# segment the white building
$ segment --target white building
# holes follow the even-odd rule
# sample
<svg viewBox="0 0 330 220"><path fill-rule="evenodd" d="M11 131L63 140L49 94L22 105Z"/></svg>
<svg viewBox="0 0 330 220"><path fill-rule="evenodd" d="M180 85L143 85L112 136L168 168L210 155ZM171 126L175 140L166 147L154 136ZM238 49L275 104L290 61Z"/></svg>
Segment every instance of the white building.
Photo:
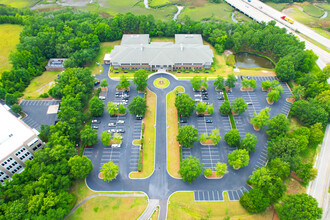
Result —
<svg viewBox="0 0 330 220"><path fill-rule="evenodd" d="M0 104L0 183L3 183L5 179L10 179L15 173L19 173L23 171L25 166L26 166L25 161L33 159L34 152L43 147L43 143L37 136L38 132L32 129L24 123L24 122L17 118L8 111L4 105Z"/></svg>

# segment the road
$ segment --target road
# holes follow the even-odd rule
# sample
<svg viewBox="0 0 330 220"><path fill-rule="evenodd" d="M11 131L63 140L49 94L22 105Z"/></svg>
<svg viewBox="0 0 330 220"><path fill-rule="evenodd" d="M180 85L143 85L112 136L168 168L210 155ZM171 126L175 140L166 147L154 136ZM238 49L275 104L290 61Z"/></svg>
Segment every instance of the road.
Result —
<svg viewBox="0 0 330 220"><path fill-rule="evenodd" d="M324 211L323 218L324 219L328 219L330 218L325 217L329 215L329 195L328 190L329 186L330 168L330 162L329 164L330 158L330 125L328 125L326 130L325 132L325 136L323 140L321 151L317 160L317 164L316 167L318 170L318 174L315 180L310 183L308 189L307 188L307 193L313 196L318 201L319 205L319 207L322 207Z"/></svg>
<svg viewBox="0 0 330 220"><path fill-rule="evenodd" d="M300 39L300 41L304 41L306 49L313 50L316 55L320 58L317 61L318 66L322 69L330 62L330 54L326 51L308 41L296 32L299 32L316 41L322 44L326 47L330 49L330 40L318 34L308 27L296 21L292 24L280 18L286 15L257 0L253 0L249 2L245 0L224 0L229 4L245 14L250 17L259 22L264 22L268 23L269 21L274 20L277 22L276 25L282 28L286 28L288 32L292 33Z"/></svg>

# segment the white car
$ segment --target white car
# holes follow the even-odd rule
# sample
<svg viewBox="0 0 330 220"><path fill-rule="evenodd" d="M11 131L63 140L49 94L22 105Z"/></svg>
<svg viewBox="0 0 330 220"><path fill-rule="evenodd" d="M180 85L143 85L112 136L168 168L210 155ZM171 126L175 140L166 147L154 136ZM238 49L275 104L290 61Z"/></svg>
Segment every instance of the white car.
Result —
<svg viewBox="0 0 330 220"><path fill-rule="evenodd" d="M115 127L116 125L116 123L109 123L108 126L111 127Z"/></svg>
<svg viewBox="0 0 330 220"><path fill-rule="evenodd" d="M120 148L121 146L121 144L112 144L111 147L114 148Z"/></svg>
<svg viewBox="0 0 330 220"><path fill-rule="evenodd" d="M119 120L118 119L117 124L124 124L126 122L123 120Z"/></svg>
<svg viewBox="0 0 330 220"><path fill-rule="evenodd" d="M201 97L201 94L196 94L193 96L197 97Z"/></svg>
<svg viewBox="0 0 330 220"><path fill-rule="evenodd" d="M103 96L99 96L100 101L101 100L105 100L106 98Z"/></svg>

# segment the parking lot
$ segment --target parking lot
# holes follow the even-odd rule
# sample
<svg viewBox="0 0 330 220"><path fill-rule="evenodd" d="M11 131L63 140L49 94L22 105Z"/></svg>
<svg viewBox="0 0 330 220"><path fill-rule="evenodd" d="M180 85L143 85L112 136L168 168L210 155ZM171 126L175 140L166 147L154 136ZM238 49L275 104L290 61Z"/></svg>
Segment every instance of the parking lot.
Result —
<svg viewBox="0 0 330 220"><path fill-rule="evenodd" d="M27 125L40 131L40 128L41 124L53 125L57 119L57 111L55 112L50 112L48 108L52 108L52 106L59 105L60 101L56 100L22 100L20 104L23 108L23 110L27 115L26 117L22 119Z"/></svg>
<svg viewBox="0 0 330 220"><path fill-rule="evenodd" d="M132 143L133 140L141 138L141 126L142 120L138 120L132 115L128 113L128 109L126 115L110 116L106 109L107 103L112 102L118 105L123 104L126 108L134 96L138 95L134 85L132 85L129 93L125 93L121 91L116 91L116 86L119 81L108 80L108 90L102 94L102 99L105 105L104 115L92 119L97 120L92 124L98 131L99 142L90 148L85 148L84 155L91 159L94 165L94 169L100 170L103 164L112 161L120 167L120 172L124 172L123 175L128 175L129 172L138 170L139 146L134 146ZM122 137L122 143L120 147L106 146L103 145L100 140L100 136L103 131L108 131L113 138L114 133L119 133Z"/></svg>

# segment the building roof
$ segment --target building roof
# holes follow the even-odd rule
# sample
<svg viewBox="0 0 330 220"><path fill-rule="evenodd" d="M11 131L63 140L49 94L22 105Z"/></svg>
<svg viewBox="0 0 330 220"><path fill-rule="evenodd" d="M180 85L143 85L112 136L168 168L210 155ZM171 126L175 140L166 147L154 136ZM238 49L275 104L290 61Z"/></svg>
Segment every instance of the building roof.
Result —
<svg viewBox="0 0 330 220"><path fill-rule="evenodd" d="M0 160L2 160L8 157L8 155L23 145L25 141L37 134L35 134L32 129L19 119L14 116L1 104L0 105L0 119L1 123L0 130Z"/></svg>
<svg viewBox="0 0 330 220"><path fill-rule="evenodd" d="M145 63L151 65L174 65L177 63L191 63L189 64L197 63L201 64L209 63L213 63L213 53L208 45L203 45L201 35L191 35L194 37L188 39L195 42L195 43L188 44L167 42L152 42L149 44L122 44L114 47L114 48L111 52L110 57L112 64L116 65L129 64L141 64ZM176 35L176 39L179 38L180 42L184 39L184 35Z"/></svg>
<svg viewBox="0 0 330 220"><path fill-rule="evenodd" d="M47 64L47 67L63 67L63 64L66 59L67 61L67 58L53 58L49 59L49 60Z"/></svg>
<svg viewBox="0 0 330 220"><path fill-rule="evenodd" d="M148 44L149 42L149 34L124 34L121 41L121 45L136 44Z"/></svg>
<svg viewBox="0 0 330 220"><path fill-rule="evenodd" d="M178 44L198 44L202 45L203 43L202 36L199 34L175 34L175 43Z"/></svg>

